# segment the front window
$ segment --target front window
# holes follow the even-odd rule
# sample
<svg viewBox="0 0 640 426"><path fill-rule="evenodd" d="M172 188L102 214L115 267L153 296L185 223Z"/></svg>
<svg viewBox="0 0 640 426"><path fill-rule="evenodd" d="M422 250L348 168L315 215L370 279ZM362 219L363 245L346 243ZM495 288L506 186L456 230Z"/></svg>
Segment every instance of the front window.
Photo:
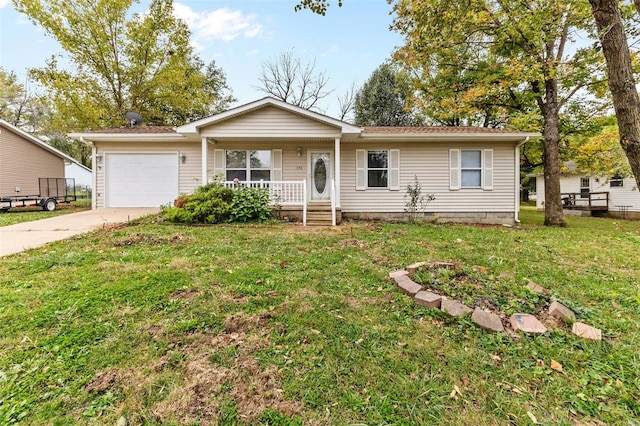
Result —
<svg viewBox="0 0 640 426"><path fill-rule="evenodd" d="M259 181L263 180L270 181L271 163L271 150L226 150L226 180L231 181L237 178L240 181Z"/></svg>
<svg viewBox="0 0 640 426"><path fill-rule="evenodd" d="M624 185L624 180L622 176L616 175L610 179L610 187L623 187Z"/></svg>
<svg viewBox="0 0 640 426"><path fill-rule="evenodd" d="M388 171L389 173L388 161L389 151L367 151L367 171L368 187L373 188L379 187L384 188L388 187Z"/></svg>
<svg viewBox="0 0 640 426"><path fill-rule="evenodd" d="M482 186L482 154L480 150L461 150L461 187L473 187L477 188Z"/></svg>

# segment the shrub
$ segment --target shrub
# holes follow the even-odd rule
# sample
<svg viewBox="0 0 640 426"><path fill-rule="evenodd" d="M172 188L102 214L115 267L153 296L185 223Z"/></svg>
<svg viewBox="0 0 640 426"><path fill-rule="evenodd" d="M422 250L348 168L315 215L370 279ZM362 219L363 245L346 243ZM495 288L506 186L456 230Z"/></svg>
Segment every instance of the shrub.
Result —
<svg viewBox="0 0 640 426"><path fill-rule="evenodd" d="M252 188L240 185L235 190L225 187L219 182L213 182L196 189L193 195L182 195L175 200L173 206L163 206L162 211L165 219L171 222L186 223L204 223L213 224L231 222L242 222L265 221L274 216L269 204L269 195L267 189Z"/></svg>
<svg viewBox="0 0 640 426"><path fill-rule="evenodd" d="M225 187L218 182L214 182L197 188L192 195L179 197L174 204L174 206L166 206L162 209L165 219L172 222L187 223L207 223L211 224L227 222L230 216L231 202L233 198L233 190Z"/></svg>
<svg viewBox="0 0 640 426"><path fill-rule="evenodd" d="M253 188L241 186L234 191L231 206L230 222L263 222L273 217L273 211L269 205L269 194L267 189Z"/></svg>

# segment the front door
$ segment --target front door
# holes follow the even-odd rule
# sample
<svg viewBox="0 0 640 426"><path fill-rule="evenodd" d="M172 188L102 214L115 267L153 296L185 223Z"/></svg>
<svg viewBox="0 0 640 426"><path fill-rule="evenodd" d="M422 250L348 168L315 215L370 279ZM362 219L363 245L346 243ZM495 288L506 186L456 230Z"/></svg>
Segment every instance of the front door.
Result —
<svg viewBox="0 0 640 426"><path fill-rule="evenodd" d="M310 166L309 170L311 171L311 200L329 200L331 191L331 152L310 152Z"/></svg>

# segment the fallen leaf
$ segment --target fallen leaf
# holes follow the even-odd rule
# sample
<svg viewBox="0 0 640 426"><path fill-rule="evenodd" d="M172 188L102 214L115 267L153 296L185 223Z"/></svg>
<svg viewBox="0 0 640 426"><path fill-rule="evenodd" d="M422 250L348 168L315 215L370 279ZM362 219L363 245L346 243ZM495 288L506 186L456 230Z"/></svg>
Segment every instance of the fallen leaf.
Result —
<svg viewBox="0 0 640 426"><path fill-rule="evenodd" d="M361 344L364 340L365 339L361 338L359 339L354 343L357 345Z"/></svg>
<svg viewBox="0 0 640 426"><path fill-rule="evenodd" d="M453 389L450 394L449 397L452 399L457 399L456 392L456 391L457 390Z"/></svg>
<svg viewBox="0 0 640 426"><path fill-rule="evenodd" d="M318 334L322 333L320 331L315 329L311 329L311 332L318 335Z"/></svg>
<svg viewBox="0 0 640 426"><path fill-rule="evenodd" d="M536 361L536 366L539 367L544 367L545 365L545 364L544 360L538 359Z"/></svg>
<svg viewBox="0 0 640 426"><path fill-rule="evenodd" d="M519 395L523 395L523 392L517 388L515 387L511 389L511 391Z"/></svg>
<svg viewBox="0 0 640 426"><path fill-rule="evenodd" d="M527 414L533 423L535 424L539 423L537 421L537 418L529 411L527 411Z"/></svg>
<svg viewBox="0 0 640 426"><path fill-rule="evenodd" d="M257 285L259 285L263 283L263 280L262 279L258 279L256 282Z"/></svg>
<svg viewBox="0 0 640 426"><path fill-rule="evenodd" d="M623 382L619 379L616 379L616 385L617 387L621 387L623 386Z"/></svg>
<svg viewBox="0 0 640 426"><path fill-rule="evenodd" d="M551 369L561 372L563 371L563 365L558 362L552 359L550 365Z"/></svg>
<svg viewBox="0 0 640 426"><path fill-rule="evenodd" d="M456 385L454 385L454 389L461 397L462 395L462 394L458 386Z"/></svg>

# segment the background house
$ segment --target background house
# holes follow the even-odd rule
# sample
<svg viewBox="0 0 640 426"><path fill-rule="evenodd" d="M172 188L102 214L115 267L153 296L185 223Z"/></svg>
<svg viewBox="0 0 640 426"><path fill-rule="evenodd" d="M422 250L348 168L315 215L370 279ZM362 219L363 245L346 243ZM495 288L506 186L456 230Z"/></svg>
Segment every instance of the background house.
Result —
<svg viewBox="0 0 640 426"><path fill-rule="evenodd" d="M66 178L73 178L77 189L92 189L92 170L76 161L72 162L65 162L65 174Z"/></svg>
<svg viewBox="0 0 640 426"><path fill-rule="evenodd" d="M640 194L634 177L612 177L592 176L576 171L572 173L563 174L560 180L561 192L564 200L576 200L566 205L568 214L603 214L632 219L640 219ZM545 197L544 190L544 176L536 175L536 206L538 210L544 210ZM597 208L591 212L588 208L590 198L591 204ZM603 204L607 206L606 210L599 209Z"/></svg>
<svg viewBox="0 0 640 426"><path fill-rule="evenodd" d="M177 127L132 126L69 135L92 146L94 170L94 208L113 207L157 206L170 203L180 194L187 193L218 176L229 182L235 179L266 185L272 192L278 190L278 204L295 214L306 209L310 212L329 212L334 218L405 219L406 189L417 176L425 194L435 194L436 198L423 213L425 219L494 223L511 223L518 220L519 202L519 147L529 139L540 134L485 128L442 127L360 127L271 98L264 98L213 116Z"/></svg>
<svg viewBox="0 0 640 426"><path fill-rule="evenodd" d="M1 119L0 120L0 196L27 195L39 195L39 178L62 178L74 176L66 176L65 164L78 164L76 160L26 132Z"/></svg>

